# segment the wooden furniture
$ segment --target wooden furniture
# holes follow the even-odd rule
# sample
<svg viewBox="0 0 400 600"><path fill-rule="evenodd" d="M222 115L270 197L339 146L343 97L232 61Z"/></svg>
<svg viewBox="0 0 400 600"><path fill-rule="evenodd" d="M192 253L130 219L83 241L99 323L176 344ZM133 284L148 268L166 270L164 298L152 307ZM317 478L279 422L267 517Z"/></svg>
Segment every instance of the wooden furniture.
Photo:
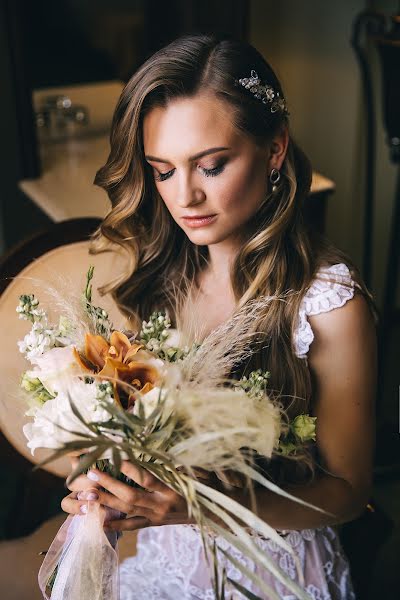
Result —
<svg viewBox="0 0 400 600"><path fill-rule="evenodd" d="M2 333L2 342L0 354L0 449L4 469L19 476L15 498L11 502L4 532L4 537L17 537L29 533L48 517L50 497L62 497L68 493L64 485L64 480L69 471L69 459L60 459L36 471L32 471L32 466L49 453L38 450L32 457L21 428L28 419L24 414L26 409L20 392L19 381L23 372L31 366L18 351L17 343L30 329L29 322L19 319L15 310L21 293L35 293L46 309L46 299L51 312L51 303L46 291L47 284L58 286L63 282L71 282L69 293L79 294L83 290L89 265L95 265L95 276L93 282L93 301L110 312L113 323L123 325L125 320L109 295L100 298L96 287L112 279L114 271L122 265L117 263L120 255L103 254L90 257L88 253L90 235L99 224L99 219L74 219L53 225L47 230L33 236L11 249L0 262L0 329Z"/></svg>

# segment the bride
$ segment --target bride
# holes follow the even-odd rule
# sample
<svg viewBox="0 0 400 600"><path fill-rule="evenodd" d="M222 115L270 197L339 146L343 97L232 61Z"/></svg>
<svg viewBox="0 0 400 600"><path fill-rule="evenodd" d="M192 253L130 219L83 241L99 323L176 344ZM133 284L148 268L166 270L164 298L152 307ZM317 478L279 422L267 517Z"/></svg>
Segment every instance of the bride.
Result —
<svg viewBox="0 0 400 600"><path fill-rule="evenodd" d="M310 230L302 219L302 208L311 184L311 166L290 133L288 107L280 84L271 67L253 46L228 36L194 34L181 37L155 53L134 74L124 88L113 116L110 157L96 175L95 183L107 191L113 207L93 237L94 253L118 243L130 256L129 270L109 287L122 310L138 324L154 310L168 308L175 327L179 317L170 301L173 289L188 289L186 308L203 337L229 318L239 306L261 294L285 297L270 304L259 318L256 329L263 332L266 343L243 368L243 374L259 367L270 372L270 394L278 392L290 416L306 412L317 416L317 440L314 452L306 452L295 461L278 457L267 468L270 476L289 492L336 515L328 516L263 489L256 489L258 515L278 530L294 548L300 559L308 594L317 600L349 600L355 598L349 565L338 538L337 525L353 519L363 511L370 494L373 447L376 350L373 300L350 259L323 237ZM214 599L209 572L197 527L187 517L185 500L149 474L124 461L122 471L138 482L143 475L145 491L136 490L97 470L76 479L62 505L64 511L78 515L88 497L128 516L107 521L106 528L120 531L138 529L138 552L120 566L121 600L146 599ZM291 556L271 541L259 536L257 542L293 579L298 576ZM257 588L221 556L229 577L257 594ZM260 573L282 599L294 598L270 573ZM251 505L245 489L237 486L225 491L244 505ZM231 550L239 561L258 573L258 568L248 558ZM243 598L241 594L228 587L227 598Z"/></svg>

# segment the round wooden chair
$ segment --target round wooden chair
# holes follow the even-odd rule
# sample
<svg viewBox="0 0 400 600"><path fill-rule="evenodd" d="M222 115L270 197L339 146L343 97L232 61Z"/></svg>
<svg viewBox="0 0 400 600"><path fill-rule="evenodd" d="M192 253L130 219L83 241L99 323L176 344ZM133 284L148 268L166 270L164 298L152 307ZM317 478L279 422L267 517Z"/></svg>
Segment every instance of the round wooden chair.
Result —
<svg viewBox="0 0 400 600"><path fill-rule="evenodd" d="M48 503L56 502L56 510L60 510L59 501L67 492L64 482L70 468L68 459L57 460L36 471L32 471L33 464L38 463L49 452L37 450L32 457L21 428L30 419L24 415L26 408L18 393L20 377L25 370L32 367L18 350L17 340L21 340L30 328L29 322L19 319L16 310L20 293L34 293L45 308L47 296L45 288L47 283L56 287L60 277L73 282L75 292L83 291L89 265L95 265L93 284L93 302L107 309L115 326L122 326L127 321L118 310L110 294L102 297L97 293L97 287L111 280L123 257L121 253L104 253L93 256L88 254L90 236L100 223L100 219L80 218L58 223L11 248L0 261L0 330L2 334L0 357L0 447L3 466L9 479L7 487L10 505L8 509L3 505L4 516L3 537L12 538L28 534L55 511ZM38 278L42 283L39 288L34 283Z"/></svg>

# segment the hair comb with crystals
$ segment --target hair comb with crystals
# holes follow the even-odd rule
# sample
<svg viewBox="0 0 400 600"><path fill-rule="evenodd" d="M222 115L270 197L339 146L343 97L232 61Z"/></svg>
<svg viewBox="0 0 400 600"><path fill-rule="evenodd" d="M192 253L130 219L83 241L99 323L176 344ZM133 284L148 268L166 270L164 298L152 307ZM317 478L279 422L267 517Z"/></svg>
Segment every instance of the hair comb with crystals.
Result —
<svg viewBox="0 0 400 600"><path fill-rule="evenodd" d="M235 79L235 83L241 85L250 91L256 98L261 100L265 104L270 104L270 113L280 112L286 115L290 114L287 109L285 99L280 96L279 92L274 90L274 88L268 85L263 85L255 70L251 70L251 77L245 78Z"/></svg>

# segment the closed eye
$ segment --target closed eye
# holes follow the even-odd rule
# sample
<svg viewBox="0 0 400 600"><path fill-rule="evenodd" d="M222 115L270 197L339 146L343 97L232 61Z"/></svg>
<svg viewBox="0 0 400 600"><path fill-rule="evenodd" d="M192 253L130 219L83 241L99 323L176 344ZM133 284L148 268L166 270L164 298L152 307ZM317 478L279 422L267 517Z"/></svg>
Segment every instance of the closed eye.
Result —
<svg viewBox="0 0 400 600"><path fill-rule="evenodd" d="M199 167L204 175L204 176L209 177L217 176L219 174L224 170L225 163L222 163L211 169L207 169L202 167ZM164 181L172 176L175 169L173 169L167 172L161 173L156 171L154 176L157 181Z"/></svg>

